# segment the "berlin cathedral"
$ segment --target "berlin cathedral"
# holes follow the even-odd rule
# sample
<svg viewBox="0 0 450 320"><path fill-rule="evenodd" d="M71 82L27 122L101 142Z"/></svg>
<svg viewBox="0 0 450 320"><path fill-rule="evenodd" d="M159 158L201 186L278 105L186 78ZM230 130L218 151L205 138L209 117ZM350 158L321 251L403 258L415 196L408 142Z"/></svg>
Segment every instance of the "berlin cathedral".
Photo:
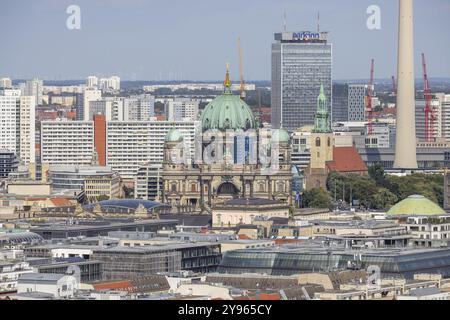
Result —
<svg viewBox="0 0 450 320"><path fill-rule="evenodd" d="M259 198L282 201L290 205L292 201L292 177L290 135L283 129L269 130L260 127L250 108L239 95L232 94L229 72L227 68L223 94L217 97L204 108L200 118L200 127L197 134L199 142L194 159L180 161L176 160L190 158L187 154L183 136L178 129L172 128L165 136L162 181L163 179L163 202L175 207L190 208L207 212L214 206L230 199L237 198Z"/></svg>

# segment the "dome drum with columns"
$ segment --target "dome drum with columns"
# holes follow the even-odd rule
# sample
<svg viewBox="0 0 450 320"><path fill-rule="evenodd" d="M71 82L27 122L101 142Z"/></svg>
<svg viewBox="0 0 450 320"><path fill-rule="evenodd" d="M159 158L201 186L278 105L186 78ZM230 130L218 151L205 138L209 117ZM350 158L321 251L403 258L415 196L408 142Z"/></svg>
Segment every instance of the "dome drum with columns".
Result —
<svg viewBox="0 0 450 320"><path fill-rule="evenodd" d="M228 65L224 85L224 93L213 100L205 107L200 117L202 134L206 142L202 143L202 162L193 164L183 163L174 163L173 158L182 156L183 138L179 130L171 129L166 136L164 150L163 177L163 201L169 204L178 211L183 210L189 211L198 210L209 212L211 207L224 201L235 198L260 198L280 200L291 203L292 185L290 136L285 130L280 129L272 131L272 138L262 136L250 107L239 96L232 93ZM261 163L259 148L270 146L268 154L278 151L278 163L275 170L271 173L263 169L267 166ZM210 162L205 157L205 153L209 152L211 141L210 136L214 136L216 142L223 142L222 149L214 150L222 153L217 157L218 161Z"/></svg>

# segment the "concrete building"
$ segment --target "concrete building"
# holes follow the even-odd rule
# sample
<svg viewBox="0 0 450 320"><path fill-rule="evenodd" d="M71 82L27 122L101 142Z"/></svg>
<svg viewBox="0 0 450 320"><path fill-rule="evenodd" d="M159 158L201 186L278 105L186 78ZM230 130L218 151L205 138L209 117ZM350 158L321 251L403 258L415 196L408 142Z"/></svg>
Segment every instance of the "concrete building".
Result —
<svg viewBox="0 0 450 320"><path fill-rule="evenodd" d="M221 258L220 244L214 243L171 243L171 244L147 246L145 247L124 247L100 248L95 250L91 258L103 262L103 273L104 279L125 279L146 276L160 272L174 272L182 270L197 272L208 272L215 271L220 262Z"/></svg>
<svg viewBox="0 0 450 320"><path fill-rule="evenodd" d="M86 87L94 87L98 86L98 78L95 76L88 76L86 79Z"/></svg>
<svg viewBox="0 0 450 320"><path fill-rule="evenodd" d="M85 177L84 182L84 190L86 198L91 201L95 201L100 198L115 199L120 198L122 194L122 190L121 180L120 176L116 173L110 173L112 174L104 175L106 174L93 176L92 175Z"/></svg>
<svg viewBox="0 0 450 320"><path fill-rule="evenodd" d="M91 165L94 154L94 121L41 121L41 161L50 165L72 165L76 166L85 165Z"/></svg>
<svg viewBox="0 0 450 320"><path fill-rule="evenodd" d="M33 227L29 230L40 235L45 239L52 239L57 238L62 239L70 237L78 237L83 236L87 237L106 236L112 231L129 231L152 232L156 232L159 230L174 230L178 222L177 220L159 220L156 219L152 220L143 220L115 222L116 221L107 221L104 223L96 225L85 223L81 221L77 224L68 225L64 224L52 224L45 226L39 226Z"/></svg>
<svg viewBox="0 0 450 320"><path fill-rule="evenodd" d="M62 299L73 298L78 288L79 284L77 280L74 276L62 274L38 273L25 273L19 277L17 285L17 293L24 293L37 292L51 294L55 298Z"/></svg>
<svg viewBox="0 0 450 320"><path fill-rule="evenodd" d="M120 91L120 78L117 76L112 76L108 78L103 78L99 79L98 84L99 89L100 89L104 92L115 92Z"/></svg>
<svg viewBox="0 0 450 320"><path fill-rule="evenodd" d="M21 95L28 96L33 96L35 101L36 105L42 105L43 95L43 81L35 78L35 79L27 81L26 82L23 94Z"/></svg>
<svg viewBox="0 0 450 320"><path fill-rule="evenodd" d="M31 96L22 96L20 90L8 89L0 90L0 117L2 124L0 127L0 149L5 149L15 153L24 164L36 163L35 148L35 97Z"/></svg>
<svg viewBox="0 0 450 320"><path fill-rule="evenodd" d="M17 289L17 284L19 277L23 274L28 273L32 273L33 269L28 262L20 261L0 261L0 294L15 292Z"/></svg>
<svg viewBox="0 0 450 320"><path fill-rule="evenodd" d="M162 194L163 183L162 176L162 169L160 165L152 165L148 163L140 166L137 172L135 179L135 198L142 199L160 201Z"/></svg>
<svg viewBox="0 0 450 320"><path fill-rule="evenodd" d="M348 84L348 121L367 121L366 104L366 98L368 91L368 85L362 84Z"/></svg>
<svg viewBox="0 0 450 320"><path fill-rule="evenodd" d="M0 78L0 88L11 88L12 86L12 82L10 78L7 78L3 77L5 78Z"/></svg>
<svg viewBox="0 0 450 320"><path fill-rule="evenodd" d="M102 91L95 88L87 87L83 89L83 93L81 97L82 101L83 101L82 105L83 111L83 120L86 121L92 121L90 109L90 102L92 101L96 101L101 100L102 96Z"/></svg>
<svg viewBox="0 0 450 320"><path fill-rule="evenodd" d="M295 130L305 125L310 125L314 123L314 116L316 109L316 99L319 93L320 84L323 84L326 96L330 114L332 109L332 44L327 41L328 34L324 32L288 32L275 33L275 41L272 45L272 79L271 102L272 114L271 119L273 128L280 128L280 126L289 131Z"/></svg>
<svg viewBox="0 0 450 320"><path fill-rule="evenodd" d="M108 186L113 181L118 179L117 175L112 171L110 167L98 166L85 166L63 165L54 165L49 167L49 181L51 182L52 186L55 191L69 190L80 191L84 190L86 182L86 179L91 178L95 180L97 178L101 180L106 179Z"/></svg>
<svg viewBox="0 0 450 320"><path fill-rule="evenodd" d="M169 121L196 121L198 117L198 112L199 102L186 98L178 98L173 101L169 101L165 104L166 118Z"/></svg>
<svg viewBox="0 0 450 320"><path fill-rule="evenodd" d="M155 115L154 107L155 103L155 97L149 94L143 94L141 95L133 96L124 99L124 114L123 121L150 121Z"/></svg>
<svg viewBox="0 0 450 320"><path fill-rule="evenodd" d="M443 133L443 125L444 121L442 117L442 113L443 109L441 103L439 99L436 98L431 100L431 106L433 113L434 119L435 120L428 124L430 125L430 133L433 138L439 139L444 137ZM415 116L416 136L420 141L425 141L425 116L426 100L415 100Z"/></svg>
<svg viewBox="0 0 450 320"><path fill-rule="evenodd" d="M19 165L19 161L15 154L15 153L12 152L8 150L0 150L0 180L8 177L10 173L11 173L17 170Z"/></svg>
<svg viewBox="0 0 450 320"><path fill-rule="evenodd" d="M111 167L114 171L119 173L122 178L129 179L134 179L141 165L148 163L158 165L162 165L163 161L164 139L168 131L173 128L178 128L186 138L185 145L191 158L194 158L195 138L198 122L181 122L159 121L144 122L140 121L131 121L127 122L107 122L107 165Z"/></svg>
<svg viewBox="0 0 450 320"><path fill-rule="evenodd" d="M222 204L218 204L212 207L212 227L234 227L241 225L252 224L256 217L272 218L274 217L285 218L289 218L289 205L280 201L265 199L248 198L246 199L235 199L226 201Z"/></svg>

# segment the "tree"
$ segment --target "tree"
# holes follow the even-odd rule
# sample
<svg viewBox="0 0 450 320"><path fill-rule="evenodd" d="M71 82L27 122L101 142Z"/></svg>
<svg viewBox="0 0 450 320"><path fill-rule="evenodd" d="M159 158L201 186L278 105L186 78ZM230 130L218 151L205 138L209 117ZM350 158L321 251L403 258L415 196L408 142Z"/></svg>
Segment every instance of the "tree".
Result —
<svg viewBox="0 0 450 320"><path fill-rule="evenodd" d="M321 188L314 188L303 192L302 198L302 205L303 207L312 208L324 208L331 209L332 207L331 197L327 191Z"/></svg>
<svg viewBox="0 0 450 320"><path fill-rule="evenodd" d="M368 173L369 171L369 176L375 181L378 186L384 186L386 182L384 168L378 163L369 168Z"/></svg>
<svg viewBox="0 0 450 320"><path fill-rule="evenodd" d="M370 207L374 209L387 209L394 205L398 200L397 196L385 188L380 188L372 195L371 199L371 203Z"/></svg>

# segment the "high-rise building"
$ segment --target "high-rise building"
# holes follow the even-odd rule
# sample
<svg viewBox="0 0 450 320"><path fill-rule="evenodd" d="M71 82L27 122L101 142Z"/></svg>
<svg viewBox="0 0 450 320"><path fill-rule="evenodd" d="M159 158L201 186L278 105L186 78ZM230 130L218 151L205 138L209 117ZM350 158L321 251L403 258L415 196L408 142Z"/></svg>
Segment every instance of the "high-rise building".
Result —
<svg viewBox="0 0 450 320"><path fill-rule="evenodd" d="M333 84L332 92L333 96L332 102L333 100L332 116L333 122L347 122L349 118L349 89L349 84Z"/></svg>
<svg viewBox="0 0 450 320"><path fill-rule="evenodd" d="M91 121L92 119L92 114L90 111L90 102L92 101L96 101L101 100L102 95L101 90L99 90L95 88L85 88L83 94L83 117L84 121Z"/></svg>
<svg viewBox="0 0 450 320"><path fill-rule="evenodd" d="M145 164L140 166L136 175L135 182L135 198L156 201L161 201L162 192L163 188L162 173L162 169L160 165L153 164Z"/></svg>
<svg viewBox="0 0 450 320"><path fill-rule="evenodd" d="M140 166L147 163L162 165L163 161L163 154L164 140L167 133L170 129L175 128L179 129L185 137L185 144L190 153L190 158L193 159L195 146L195 135L199 122L185 122L153 121L146 122L138 121L129 121L125 122L113 121L107 123L107 165L120 174L122 178L129 179L134 179Z"/></svg>
<svg viewBox="0 0 450 320"><path fill-rule="evenodd" d="M431 107L433 111L434 121L429 123L430 127L430 132L434 138L439 138L443 137L442 124L443 123L442 116L442 107L439 99L432 99L431 103ZM425 141L425 115L426 101L422 99L415 101L415 116L416 136L420 141Z"/></svg>
<svg viewBox="0 0 450 320"><path fill-rule="evenodd" d="M316 101L321 84L323 84L329 110L331 116L332 96L332 44L327 41L328 34L324 32L319 33L311 32L284 32L275 34L275 41L272 45L272 115L271 119L273 127L278 128L282 125L285 129L293 131L302 126L314 124L314 117L316 109Z"/></svg>
<svg viewBox="0 0 450 320"><path fill-rule="evenodd" d="M36 78L35 79L27 81L26 82L24 90L23 95L28 96L34 96L37 105L42 105L43 97L43 81Z"/></svg>
<svg viewBox="0 0 450 320"><path fill-rule="evenodd" d="M194 101L188 98L179 98L172 101L168 101L165 106L166 112L166 119L169 121L196 121L198 116L198 111L199 103L198 101Z"/></svg>
<svg viewBox="0 0 450 320"><path fill-rule="evenodd" d="M368 88L368 86L363 84L350 84L348 87L348 121L367 121L366 106L366 99Z"/></svg>
<svg viewBox="0 0 450 320"><path fill-rule="evenodd" d="M90 76L86 78L86 86L89 87L97 87L98 85L98 78L95 76Z"/></svg>
<svg viewBox="0 0 450 320"><path fill-rule="evenodd" d="M120 78L117 76L112 76L108 78L101 78L98 82L98 87L104 92L116 92L120 90Z"/></svg>
<svg viewBox="0 0 450 320"><path fill-rule="evenodd" d="M24 164L35 163L35 109L36 105L34 96L22 96L20 90L9 89L5 89L0 92L0 149L5 149L15 153Z"/></svg>
<svg viewBox="0 0 450 320"><path fill-rule="evenodd" d="M114 171L119 173L121 177L133 180L140 166L147 163L161 166L163 161L164 137L171 128L177 128L186 136L185 143L192 159L194 157L195 137L198 122L138 121L105 121L104 115L94 115L94 121L41 121L41 162L50 165L74 165L78 166L95 164L104 165L111 166Z"/></svg>
<svg viewBox="0 0 450 320"><path fill-rule="evenodd" d="M450 141L450 95L448 94L436 94L437 98L439 101L441 108L441 113L440 111L441 119L441 131L442 137L446 139L448 141Z"/></svg>
<svg viewBox="0 0 450 320"><path fill-rule="evenodd" d="M133 96L124 99L124 121L150 121L155 114L154 111L155 97L149 94L143 94L141 95Z"/></svg>
<svg viewBox="0 0 450 320"><path fill-rule="evenodd" d="M11 88L12 86L12 82L10 78L0 78L0 88Z"/></svg>
<svg viewBox="0 0 450 320"><path fill-rule="evenodd" d="M51 165L91 165L94 154L94 121L41 121L41 162Z"/></svg>

